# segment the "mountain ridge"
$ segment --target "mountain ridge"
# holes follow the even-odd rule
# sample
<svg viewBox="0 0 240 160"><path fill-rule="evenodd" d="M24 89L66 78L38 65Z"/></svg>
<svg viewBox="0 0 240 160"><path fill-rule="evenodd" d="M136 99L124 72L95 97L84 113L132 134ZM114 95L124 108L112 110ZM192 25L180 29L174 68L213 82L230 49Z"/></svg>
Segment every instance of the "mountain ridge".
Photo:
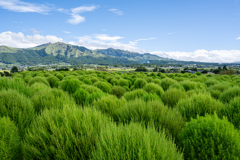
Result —
<svg viewBox="0 0 240 160"><path fill-rule="evenodd" d="M71 62L75 64L82 63L86 62L87 63L118 64L136 64L147 63L150 61L169 61L168 59L164 58L148 53L141 54L137 52L132 52L124 50L110 48L106 49L91 50L86 47L68 44L61 42L54 43L48 43L29 48L16 48L5 46L0 46L0 62L8 64L18 63L27 64L50 63L50 61L59 62Z"/></svg>

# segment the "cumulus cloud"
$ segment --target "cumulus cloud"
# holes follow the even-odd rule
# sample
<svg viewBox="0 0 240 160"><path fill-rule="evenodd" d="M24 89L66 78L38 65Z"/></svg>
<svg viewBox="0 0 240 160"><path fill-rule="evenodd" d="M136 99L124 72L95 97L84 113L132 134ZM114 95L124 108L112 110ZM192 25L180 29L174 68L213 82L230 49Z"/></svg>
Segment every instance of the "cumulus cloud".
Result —
<svg viewBox="0 0 240 160"><path fill-rule="evenodd" d="M89 12L94 10L97 9L98 6L79 6L81 7L73 8L71 10L71 14L70 12L71 18L72 19L68 19L68 23L75 25L85 21L85 17L84 17L78 14L85 12Z"/></svg>
<svg viewBox="0 0 240 160"><path fill-rule="evenodd" d="M202 49L201 50L197 50L193 52L177 52L179 51L173 52L155 51L150 53L157 55L161 57L174 59L176 60L191 61L208 62L227 63L235 62L240 61L240 50L215 50L209 51Z"/></svg>
<svg viewBox="0 0 240 160"><path fill-rule="evenodd" d="M37 30L38 29L33 28L29 29L35 34L39 34L41 32Z"/></svg>
<svg viewBox="0 0 240 160"><path fill-rule="evenodd" d="M115 36L110 36L106 34L96 34L92 35L87 35L82 37L78 37L77 36L78 40L77 42L73 41L68 42L73 45L83 46L90 49L103 49L112 48L125 50L142 53L146 53L146 50L142 49L136 47L131 44L124 44L118 41L119 40L124 38L125 37Z"/></svg>
<svg viewBox="0 0 240 160"><path fill-rule="evenodd" d="M0 45L4 45L12 47L23 48L35 47L35 46L43 44L50 42L54 43L57 42L61 42L64 40L62 39L52 35L43 36L39 34L29 35L24 35L22 32L16 33L9 31L6 32L4 32L0 33Z"/></svg>
<svg viewBox="0 0 240 160"><path fill-rule="evenodd" d="M238 40L240 40L240 37L237 37L239 38L235 38Z"/></svg>
<svg viewBox="0 0 240 160"><path fill-rule="evenodd" d="M110 9L108 10L118 15L123 15L123 12L117 9Z"/></svg>
<svg viewBox="0 0 240 160"><path fill-rule="evenodd" d="M29 35L24 35L22 32L16 33L9 31L0 33L0 45L4 45L12 47L23 48L35 47L35 46L51 42L51 43L60 42L68 43L74 45L83 46L90 49L103 49L112 48L142 53L147 53L147 51L143 49L136 47L134 43L130 43L126 44L120 42L119 40L123 39L125 37L117 36L110 36L106 34L98 34L88 35L81 37L77 37L78 39L77 41L73 41L67 42L60 38L53 35L49 35L45 36L39 34ZM223 63L240 62L240 50L214 50L210 51L202 49L191 52L181 52L177 51L173 52L155 51L149 53L157 55L161 57L174 59L177 60L190 61L213 62ZM154 39L156 38L150 38L146 39L140 39L134 41L137 41Z"/></svg>
<svg viewBox="0 0 240 160"><path fill-rule="evenodd" d="M19 0L0 0L0 6L1 8L16 12L33 12L46 14L47 13L53 9L53 5L49 6L51 5L46 5L38 4L23 2Z"/></svg>

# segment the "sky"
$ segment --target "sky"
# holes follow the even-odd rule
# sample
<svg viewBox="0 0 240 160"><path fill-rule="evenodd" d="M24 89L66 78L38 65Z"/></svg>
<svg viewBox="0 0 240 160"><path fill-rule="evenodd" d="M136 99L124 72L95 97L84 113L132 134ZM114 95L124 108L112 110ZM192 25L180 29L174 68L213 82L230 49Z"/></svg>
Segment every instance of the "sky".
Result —
<svg viewBox="0 0 240 160"><path fill-rule="evenodd" d="M101 49L112 48L126 50L134 52L155 54L161 57L189 61L214 62L224 63L225 62L240 62L240 0L120 0L106 0L102 1L98 0L70 0L66 1L54 0L0 0L0 45L21 48L28 48L50 42L62 42L74 45L83 46L90 49Z"/></svg>

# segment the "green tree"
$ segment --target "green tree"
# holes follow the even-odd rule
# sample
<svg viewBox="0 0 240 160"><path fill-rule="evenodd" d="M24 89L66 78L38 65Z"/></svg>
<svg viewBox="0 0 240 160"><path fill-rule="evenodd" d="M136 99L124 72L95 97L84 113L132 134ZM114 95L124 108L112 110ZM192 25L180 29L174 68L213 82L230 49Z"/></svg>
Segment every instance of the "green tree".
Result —
<svg viewBox="0 0 240 160"><path fill-rule="evenodd" d="M18 68L15 66L13 66L10 72L13 73L18 72Z"/></svg>

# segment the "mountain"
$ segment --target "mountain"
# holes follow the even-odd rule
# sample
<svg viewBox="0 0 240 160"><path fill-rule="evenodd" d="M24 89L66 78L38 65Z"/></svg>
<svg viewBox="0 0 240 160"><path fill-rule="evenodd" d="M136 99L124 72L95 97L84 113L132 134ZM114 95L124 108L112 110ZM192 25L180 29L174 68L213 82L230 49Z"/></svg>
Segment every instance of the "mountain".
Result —
<svg viewBox="0 0 240 160"><path fill-rule="evenodd" d="M85 63L94 64L103 64L107 65L122 64L139 64L152 62L156 62L160 63L162 62L166 63L171 61L168 59L162 58L156 55L148 54L150 53L141 54L136 52L132 52L116 49L111 48L107 49L91 50L84 47L78 46L74 46L74 45L58 42L56 43L49 43L30 48L23 49L4 46L0 46L0 62L8 64L13 64L17 63L30 65L43 64L50 64L54 63L63 62L74 64L87 64Z"/></svg>

